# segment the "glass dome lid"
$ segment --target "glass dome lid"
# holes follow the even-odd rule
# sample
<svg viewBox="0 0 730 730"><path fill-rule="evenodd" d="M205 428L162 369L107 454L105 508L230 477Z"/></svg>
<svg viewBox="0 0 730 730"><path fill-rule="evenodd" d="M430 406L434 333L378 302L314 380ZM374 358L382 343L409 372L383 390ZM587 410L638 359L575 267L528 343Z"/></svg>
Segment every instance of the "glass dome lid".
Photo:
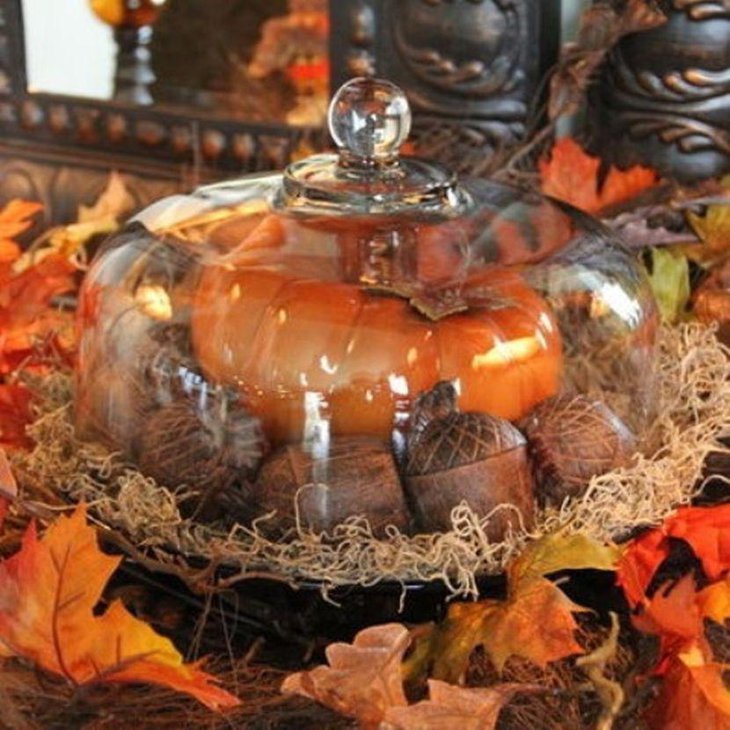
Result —
<svg viewBox="0 0 730 730"><path fill-rule="evenodd" d="M329 124L338 151L292 164L286 171L209 186L152 204L106 244L85 278L79 309L80 350L75 414L79 433L122 451L162 485L190 487L199 496L198 515L244 520L272 514L272 531L284 535L293 525L322 531L353 515L364 515L378 531L389 524L411 531L448 529L450 509L464 499L481 515L506 502L528 523L536 504L544 504L566 479L543 434L554 407L581 409L605 424L616 446L600 464L609 469L637 445L652 407L655 307L641 267L601 224L561 203L485 180L462 180L436 164L398 154L411 126L405 94L385 80L355 79L340 89L330 105ZM500 536L512 518L493 519L492 536ZM220 508L233 491L236 510Z"/></svg>

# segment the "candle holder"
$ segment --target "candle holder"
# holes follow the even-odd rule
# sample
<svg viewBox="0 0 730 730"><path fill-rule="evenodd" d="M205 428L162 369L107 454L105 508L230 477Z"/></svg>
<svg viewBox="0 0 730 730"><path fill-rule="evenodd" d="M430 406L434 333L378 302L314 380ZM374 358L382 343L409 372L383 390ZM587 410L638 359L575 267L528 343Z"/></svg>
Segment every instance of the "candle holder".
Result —
<svg viewBox="0 0 730 730"><path fill-rule="evenodd" d="M153 26L167 0L90 0L90 7L98 18L112 27L117 50L113 95L114 100L139 105L151 105L154 101L150 89L156 78L151 66L151 56L149 48L153 33Z"/></svg>

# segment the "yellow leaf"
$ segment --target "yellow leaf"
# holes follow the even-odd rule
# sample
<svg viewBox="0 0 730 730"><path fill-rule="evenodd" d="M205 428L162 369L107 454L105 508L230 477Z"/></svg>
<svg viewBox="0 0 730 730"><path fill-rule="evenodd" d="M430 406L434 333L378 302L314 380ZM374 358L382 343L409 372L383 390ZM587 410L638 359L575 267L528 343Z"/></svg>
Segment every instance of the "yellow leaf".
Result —
<svg viewBox="0 0 730 730"><path fill-rule="evenodd" d="M708 206L706 214L702 217L690 212L687 215L688 222L703 244L683 246L682 250L688 258L708 268L713 266L727 258L730 254L730 198L727 204L715 204Z"/></svg>
<svg viewBox="0 0 730 730"><path fill-rule="evenodd" d="M569 534L563 530L547 535L529 544L513 562L508 569L510 586L520 580L543 576L563 570L573 570L590 569L614 571L623 551L615 545L602 543L592 539L583 533Z"/></svg>
<svg viewBox="0 0 730 730"><path fill-rule="evenodd" d="M691 294L690 275L688 261L686 256L681 251L663 248L650 248L651 262L651 272L649 276L650 283L657 302L662 320L673 325L684 317ZM689 247L683 248L686 252Z"/></svg>
<svg viewBox="0 0 730 730"><path fill-rule="evenodd" d="M35 254L37 256L44 253L49 254L55 252L69 259L82 249L84 245L96 235L104 235L112 233L118 229L118 222L112 215L82 222L56 228L51 235L49 248Z"/></svg>
<svg viewBox="0 0 730 730"><path fill-rule="evenodd" d="M212 709L220 709L240 704L235 697L215 686L213 677L202 671L197 664L186 664L170 640L159 635L148 625L131 615L120 602L113 603L105 613L96 616L94 611L101 598L103 589L122 559L109 556L99 551L95 531L86 524L86 509L82 504L70 517L60 516L48 529L42 539L38 539L34 524L26 530L20 552L0 564L0 657L20 657L31 661L44 670L58 674L74 685L84 685L100 682L147 682L165 685L190 694Z"/></svg>
<svg viewBox="0 0 730 730"><path fill-rule="evenodd" d="M93 223L98 221L111 219L117 221L128 214L134 207L135 202L128 191L121 175L116 172L111 172L106 187L94 204L90 207L79 205L77 220L79 224Z"/></svg>
<svg viewBox="0 0 730 730"><path fill-rule="evenodd" d="M486 600L475 603L458 603L451 606L444 622L436 631L431 643L434 660L433 677L453 682L461 681L466 671L471 653L479 646L483 646L497 670L501 671L510 656L523 657L540 666L582 651L574 636L577 625L572 613L586 610L574 603L545 576L563 570L578 570L583 569L614 570L621 554L618 547L600 543L582 534L571 535L561 531L544 537L530 544L507 568L508 595L505 601Z"/></svg>

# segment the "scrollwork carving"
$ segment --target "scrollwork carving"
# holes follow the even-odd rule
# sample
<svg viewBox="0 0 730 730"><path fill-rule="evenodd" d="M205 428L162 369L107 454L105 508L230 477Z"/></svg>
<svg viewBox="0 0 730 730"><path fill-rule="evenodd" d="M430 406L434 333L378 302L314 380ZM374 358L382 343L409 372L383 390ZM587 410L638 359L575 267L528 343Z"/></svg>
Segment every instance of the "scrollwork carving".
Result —
<svg viewBox="0 0 730 730"><path fill-rule="evenodd" d="M615 87L631 94L647 96L654 100L684 102L700 101L730 93L730 67L717 71L691 67L659 73L650 70L632 68L625 59L619 48L613 55L612 75Z"/></svg>
<svg viewBox="0 0 730 730"><path fill-rule="evenodd" d="M676 9L686 12L691 19L695 20L704 20L714 18L730 18L730 2L727 0L674 0L673 4Z"/></svg>
<svg viewBox="0 0 730 730"><path fill-rule="evenodd" d="M456 58L453 53L438 49L443 43L443 19L435 16L425 24L420 13L411 14L405 3L399 9L394 19L394 39L396 48L409 69L424 83L450 93L485 99L498 93L510 93L524 81L524 72L520 65L520 58L524 50L519 43L524 22L525 3L518 0L492 0L488 2L471 0L471 5L481 7L472 11L478 14L472 17L460 8L450 8L452 22L459 23L462 34L474 34L475 28L482 36L478 45L482 55L475 58ZM436 7L441 5L454 6L460 4L452 0L421 0L422 4ZM413 30L420 20L420 34ZM424 36L433 42L424 45ZM469 22L473 25L467 32ZM453 49L456 44L447 44Z"/></svg>
<svg viewBox="0 0 730 730"><path fill-rule="evenodd" d="M722 174L730 169L730 69L727 64L727 53L730 42L730 0L673 0L669 7L667 24L649 31L625 38L611 53L600 84L592 95L594 147L624 163L639 162L653 166L665 175L672 175L686 182Z"/></svg>
<svg viewBox="0 0 730 730"><path fill-rule="evenodd" d="M716 150L730 156L730 133L719 128L690 117L676 114L664 114L636 111L638 112L627 112L624 116L628 124L629 132L634 138L643 138L655 133L666 145L676 144L683 153L690 153Z"/></svg>

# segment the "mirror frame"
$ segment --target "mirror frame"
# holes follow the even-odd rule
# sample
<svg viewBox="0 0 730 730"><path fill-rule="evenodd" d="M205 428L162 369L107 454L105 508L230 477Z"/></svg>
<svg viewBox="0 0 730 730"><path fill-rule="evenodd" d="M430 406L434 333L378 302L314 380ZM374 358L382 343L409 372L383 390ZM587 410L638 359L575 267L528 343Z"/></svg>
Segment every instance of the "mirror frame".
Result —
<svg viewBox="0 0 730 730"><path fill-rule="evenodd" d="M204 182L238 174L283 168L297 149L321 150L329 143L325 129L290 127L280 123L249 123L208 113L140 106L27 91L22 6L22 0L0 0L0 202L14 196L37 198L45 205L47 222L65 222L75 219L77 204L94 199L112 169L122 172L139 206L159 197ZM561 0L331 0L330 64L332 89L354 75L376 74L399 83L409 95L414 113L414 128L454 128L470 138L471 150L487 156L498 146L513 144L524 132L529 110L543 75L558 56ZM488 57L495 13L511 39L495 58Z"/></svg>
<svg viewBox="0 0 730 730"><path fill-rule="evenodd" d="M0 136L33 146L33 153L44 155L68 151L103 155L108 168L145 171L154 170L155 174L179 179L183 168L197 168L201 178L281 167L288 161L293 150L305 140L312 146L322 143L323 135L320 129L290 127L282 123L251 123L193 110L181 112L164 108L136 106L109 101L41 93L28 93L27 86L22 9L22 0L0 0Z"/></svg>

